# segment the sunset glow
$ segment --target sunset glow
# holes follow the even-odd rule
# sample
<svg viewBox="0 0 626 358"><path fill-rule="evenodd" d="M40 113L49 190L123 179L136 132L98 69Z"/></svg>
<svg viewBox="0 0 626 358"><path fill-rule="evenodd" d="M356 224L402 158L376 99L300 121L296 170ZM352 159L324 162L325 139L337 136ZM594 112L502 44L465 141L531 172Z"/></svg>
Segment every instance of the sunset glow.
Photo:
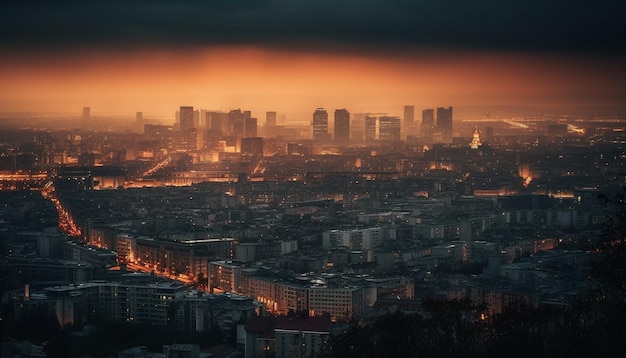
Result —
<svg viewBox="0 0 626 358"><path fill-rule="evenodd" d="M570 58L564 55L538 55L507 53L437 51L405 53L329 53L280 51L257 47L221 47L176 52L160 50L137 51L128 53L109 51L59 53L45 57L4 56L1 60L0 75L8 85L0 88L0 110L8 111L15 110L70 112L89 104L95 113L132 113L137 110L152 114L171 115L180 104L188 103L201 108L224 110L241 107L250 108L256 113L279 109L285 112L306 113L319 106L334 108L350 107L353 112L397 110L403 103L416 103L419 107L452 103L458 106L480 104L557 106L619 105L626 92L626 86L606 69L617 65L610 60Z"/></svg>

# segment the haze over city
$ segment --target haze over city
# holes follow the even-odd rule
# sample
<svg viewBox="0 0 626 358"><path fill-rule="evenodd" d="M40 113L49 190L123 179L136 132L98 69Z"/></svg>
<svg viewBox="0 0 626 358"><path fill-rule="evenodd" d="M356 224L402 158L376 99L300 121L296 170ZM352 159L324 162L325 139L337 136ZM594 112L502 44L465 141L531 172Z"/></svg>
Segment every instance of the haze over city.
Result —
<svg viewBox="0 0 626 358"><path fill-rule="evenodd" d="M623 7L618 1L577 2L528 0L523 2L440 0L219 0L55 1L31 0L1 5L0 23L0 357L152 358L433 357L618 357L626 352L626 55Z"/></svg>
<svg viewBox="0 0 626 358"><path fill-rule="evenodd" d="M4 84L0 90L0 111L72 112L86 105L102 113L132 113L140 111L160 116L172 115L172 109L186 103L215 111L246 107L259 114L273 109L288 113L308 112L315 107L350 108L355 112L382 111L408 103L424 108L441 105L509 105L513 106L623 108L626 95L623 22L618 19L619 2L601 1L592 7L556 1L504 5L493 0L470 6L461 0L444 3L404 1L240 1L230 2L176 1L140 2L96 1L78 5L71 1L52 4L34 1L30 6L18 3L5 5L1 14L0 73Z"/></svg>

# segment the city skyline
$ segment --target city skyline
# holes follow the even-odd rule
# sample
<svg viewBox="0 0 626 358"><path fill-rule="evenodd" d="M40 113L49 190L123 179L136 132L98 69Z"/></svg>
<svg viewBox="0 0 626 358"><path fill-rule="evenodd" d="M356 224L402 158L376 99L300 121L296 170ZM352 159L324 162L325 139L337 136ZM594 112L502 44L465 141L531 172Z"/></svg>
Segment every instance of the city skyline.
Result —
<svg viewBox="0 0 626 358"><path fill-rule="evenodd" d="M31 1L5 4L0 12L0 303L1 357L276 357L385 357L620 356L625 350L626 253L626 30L621 2L602 0L590 4L555 0L499 1L323 0L143 0Z"/></svg>
<svg viewBox="0 0 626 358"><path fill-rule="evenodd" d="M625 73L623 23L617 18L619 2L604 1L590 9L583 5L568 5L568 16L563 16L559 1L537 4L533 1L504 8L490 3L467 6L459 2L446 5L403 2L388 4L379 1L355 2L242 2L228 3L168 2L128 4L112 1L101 7L98 1L80 6L65 1L58 4L34 3L30 8L11 4L3 10L0 32L12 35L0 37L0 72L5 84L0 91L0 111L37 111L70 112L88 105L92 110L116 113L170 113L184 103L217 111L245 107L258 114L276 110L305 113L312 108L349 108L354 114L410 104L420 108L447 106L492 105L578 107L623 107L626 87L621 79Z"/></svg>

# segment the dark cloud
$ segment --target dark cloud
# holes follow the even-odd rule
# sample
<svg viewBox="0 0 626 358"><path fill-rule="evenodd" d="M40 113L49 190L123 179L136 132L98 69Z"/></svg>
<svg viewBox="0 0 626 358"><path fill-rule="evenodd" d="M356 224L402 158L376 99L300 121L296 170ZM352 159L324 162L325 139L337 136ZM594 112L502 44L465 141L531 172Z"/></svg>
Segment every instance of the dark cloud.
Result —
<svg viewBox="0 0 626 358"><path fill-rule="evenodd" d="M536 0L515 1L421 0L255 0L153 1L144 0L60 1L31 1L25 0L2 5L0 12L0 48L47 49L51 50L93 47L158 47L242 44L254 44L292 48L322 47L334 49L342 47L372 49L388 47L409 49L432 48L454 48L623 54L626 35L621 2L602 0L592 2Z"/></svg>

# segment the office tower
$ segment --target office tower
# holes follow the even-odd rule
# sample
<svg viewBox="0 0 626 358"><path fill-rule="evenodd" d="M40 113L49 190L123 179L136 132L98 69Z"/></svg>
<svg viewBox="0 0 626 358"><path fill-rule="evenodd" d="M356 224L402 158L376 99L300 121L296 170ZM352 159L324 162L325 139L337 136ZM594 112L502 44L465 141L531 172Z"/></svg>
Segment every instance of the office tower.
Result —
<svg viewBox="0 0 626 358"><path fill-rule="evenodd" d="M405 134L408 135L415 135L416 133L415 129L414 106L412 105L405 105L404 108L404 126Z"/></svg>
<svg viewBox="0 0 626 358"><path fill-rule="evenodd" d="M207 111L205 115L205 126L206 128L216 132L222 132L226 131L226 126L228 123L229 114L227 113L211 111Z"/></svg>
<svg viewBox="0 0 626 358"><path fill-rule="evenodd" d="M367 115L366 113L353 113L352 116L350 126L350 137L352 141L363 141L365 138L365 119Z"/></svg>
<svg viewBox="0 0 626 358"><path fill-rule="evenodd" d="M263 156L264 150L264 139L260 137L247 137L241 139L241 154L253 156Z"/></svg>
<svg viewBox="0 0 626 358"><path fill-rule="evenodd" d="M193 113L193 127L195 128L199 128L200 126L200 112L199 110L195 110Z"/></svg>
<svg viewBox="0 0 626 358"><path fill-rule="evenodd" d="M186 130L187 138L187 150L191 150L193 151L202 149L203 143L203 135L202 131L198 128L189 128Z"/></svg>
<svg viewBox="0 0 626 358"><path fill-rule="evenodd" d="M377 118L372 116L366 116L365 119L365 139L366 143L370 143L377 139Z"/></svg>
<svg viewBox="0 0 626 358"><path fill-rule="evenodd" d="M268 127L275 127L277 123L277 112L273 111L269 111L267 112L266 113L266 119L265 126Z"/></svg>
<svg viewBox="0 0 626 358"><path fill-rule="evenodd" d="M251 137L257 137L257 118L251 117L244 117L244 131L243 136L244 138Z"/></svg>
<svg viewBox="0 0 626 358"><path fill-rule="evenodd" d="M135 130L136 129L141 132L143 129L144 122L143 117L143 113L141 112L136 112L135 126Z"/></svg>
<svg viewBox="0 0 626 358"><path fill-rule="evenodd" d="M328 114L326 110L322 108L317 108L313 115L313 121L312 125L313 129L313 140L324 140L328 138Z"/></svg>
<svg viewBox="0 0 626 358"><path fill-rule="evenodd" d="M401 121L399 117L383 116L379 118L379 122L378 139L381 141L400 141Z"/></svg>
<svg viewBox="0 0 626 358"><path fill-rule="evenodd" d="M350 137L350 113L345 109L336 109L334 116L334 127L335 139L339 141L348 141Z"/></svg>
<svg viewBox="0 0 626 358"><path fill-rule="evenodd" d="M206 129L207 128L206 123L207 113L208 111L204 109L200 109L199 111L198 126L200 128Z"/></svg>
<svg viewBox="0 0 626 358"><path fill-rule="evenodd" d="M424 109L422 112L421 135L421 140L423 144L429 145L433 143L433 137L435 121L434 120L434 109Z"/></svg>
<svg viewBox="0 0 626 358"><path fill-rule="evenodd" d="M209 111L208 110L205 114L205 126L207 129L214 130L220 130L221 128L220 121L220 117L219 117L217 112Z"/></svg>
<svg viewBox="0 0 626 358"><path fill-rule="evenodd" d="M228 133L236 136L240 138L243 137L244 131L244 119L246 115L239 109L231 110L228 114Z"/></svg>
<svg viewBox="0 0 626 358"><path fill-rule="evenodd" d="M90 118L90 107L83 107L82 118L84 120L89 120Z"/></svg>
<svg viewBox="0 0 626 358"><path fill-rule="evenodd" d="M194 111L193 106L181 106L180 108L179 115L180 131L186 133L187 133L188 129L193 128L194 128Z"/></svg>
<svg viewBox="0 0 626 358"><path fill-rule="evenodd" d="M441 138L443 142L448 143L452 143L453 131L453 108L451 107L446 108L442 107L437 107L437 132L441 133Z"/></svg>

